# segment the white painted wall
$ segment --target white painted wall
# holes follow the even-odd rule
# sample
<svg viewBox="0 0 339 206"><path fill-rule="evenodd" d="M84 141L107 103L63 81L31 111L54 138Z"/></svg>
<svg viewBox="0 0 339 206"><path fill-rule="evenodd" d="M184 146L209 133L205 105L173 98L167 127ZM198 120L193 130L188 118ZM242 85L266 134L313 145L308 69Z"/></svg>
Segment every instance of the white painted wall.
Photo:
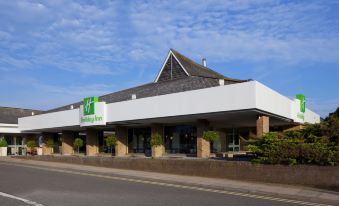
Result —
<svg viewBox="0 0 339 206"><path fill-rule="evenodd" d="M295 122L302 123L312 123L312 124L320 122L320 116L314 112L306 108L304 115L304 120L298 119L297 115L300 105L300 101L296 99L292 100L285 96L284 96L268 87L260 83L255 81L256 87L255 91L256 93L256 108L265 111L284 117L291 119ZM306 105L307 107L307 102Z"/></svg>
<svg viewBox="0 0 339 206"><path fill-rule="evenodd" d="M312 124L321 122L320 121L320 115L319 115L316 113L306 108L305 114L304 115L305 119L304 122L306 123L310 123Z"/></svg>
<svg viewBox="0 0 339 206"><path fill-rule="evenodd" d="M44 114L37 115L20 118L18 119L19 127L20 131L31 130L53 128L71 126L79 125L79 109L72 109L74 110L69 110L63 111Z"/></svg>
<svg viewBox="0 0 339 206"><path fill-rule="evenodd" d="M194 114L215 112L247 109L251 108L255 108L255 81L243 83L221 86L207 89L203 89L184 92L139 99L107 104L107 122L112 122L132 120L153 118L174 116Z"/></svg>
<svg viewBox="0 0 339 206"><path fill-rule="evenodd" d="M3 133L7 133L12 134L21 133L21 132L18 127L18 124L4 124L0 123L0 134Z"/></svg>
<svg viewBox="0 0 339 206"><path fill-rule="evenodd" d="M292 119L291 118L291 100L285 96L284 96L268 87L260 83L261 82L254 81L255 83L255 88L256 108L265 111L284 117Z"/></svg>
<svg viewBox="0 0 339 206"><path fill-rule="evenodd" d="M113 122L165 117L205 113L229 111L251 109L255 108L296 121L295 113L297 104L295 102L262 84L256 81L251 81L247 82L190 91L151 97L106 104L106 118L107 122ZM79 109L73 109L64 111L19 118L19 130L30 130L50 128L72 126L79 125ZM305 115L305 122L315 123L320 121L320 116L307 109Z"/></svg>

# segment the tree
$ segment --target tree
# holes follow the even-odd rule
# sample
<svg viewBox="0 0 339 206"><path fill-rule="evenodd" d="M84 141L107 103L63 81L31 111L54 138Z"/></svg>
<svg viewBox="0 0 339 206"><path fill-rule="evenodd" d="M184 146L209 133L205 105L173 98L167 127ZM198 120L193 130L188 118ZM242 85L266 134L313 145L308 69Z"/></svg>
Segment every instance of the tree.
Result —
<svg viewBox="0 0 339 206"><path fill-rule="evenodd" d="M163 144L163 140L161 135L158 133L154 133L156 134L152 135L150 143L151 143L151 146L161 146Z"/></svg>
<svg viewBox="0 0 339 206"><path fill-rule="evenodd" d="M204 131L203 134L203 139L207 140L205 141L213 142L220 138L220 136L218 132L214 131Z"/></svg>
<svg viewBox="0 0 339 206"><path fill-rule="evenodd" d="M54 145L54 140L51 138L49 138L46 142L46 146L50 148L54 148L55 144Z"/></svg>
<svg viewBox="0 0 339 206"><path fill-rule="evenodd" d="M0 147L7 147L8 145L8 144L5 138L3 136L0 140Z"/></svg>
<svg viewBox="0 0 339 206"><path fill-rule="evenodd" d="M82 139L80 138L76 138L73 143L74 147L78 148L77 149L78 155L79 153L79 149L84 146L84 143Z"/></svg>
<svg viewBox="0 0 339 206"><path fill-rule="evenodd" d="M113 145L114 147L117 143L117 139L115 134L113 134L109 136L105 139L106 146L109 147L110 147L112 155L113 155L113 149L112 151Z"/></svg>
<svg viewBox="0 0 339 206"><path fill-rule="evenodd" d="M49 138L46 142L46 147L50 148L51 154L53 153L53 149L55 145L53 138Z"/></svg>
<svg viewBox="0 0 339 206"><path fill-rule="evenodd" d="M33 155L33 151L34 149L37 145L35 140L29 140L26 144L26 145L30 150L31 154Z"/></svg>

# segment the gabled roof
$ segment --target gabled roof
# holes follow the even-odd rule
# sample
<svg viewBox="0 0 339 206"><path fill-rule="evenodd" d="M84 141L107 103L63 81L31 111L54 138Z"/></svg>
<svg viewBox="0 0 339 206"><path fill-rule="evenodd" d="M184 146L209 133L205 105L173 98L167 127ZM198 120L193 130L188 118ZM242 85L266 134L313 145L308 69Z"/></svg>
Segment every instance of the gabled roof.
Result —
<svg viewBox="0 0 339 206"><path fill-rule="evenodd" d="M109 103L131 100L133 94L135 94L137 99L142 98L162 95L187 91L219 86L219 79L224 79L224 85L239 83L247 80L239 80L226 77L208 68L196 63L173 49L170 50L156 79L154 82L112 93L105 95L99 97L99 101L103 101ZM73 108L78 108L83 102L81 101L61 107L46 111L45 113L68 110L72 104Z"/></svg>
<svg viewBox="0 0 339 206"><path fill-rule="evenodd" d="M19 118L32 115L32 112L34 112L34 114L40 114L43 112L39 110L25 109L20 108L4 107L0 107L0 123L11 124L17 124L18 122L18 118Z"/></svg>
<svg viewBox="0 0 339 206"><path fill-rule="evenodd" d="M177 75L173 77L176 78L180 78L186 76L196 76L209 78L220 79L232 80L236 81L236 79L232 79L225 76L209 68L197 63L185 56L173 49L170 49L163 65L155 81L156 82L164 80L168 80L168 78L164 78L164 76L166 76L168 72L169 65L174 62L173 66L174 70L172 71L176 71L177 74L178 72L179 68L187 75Z"/></svg>
<svg viewBox="0 0 339 206"><path fill-rule="evenodd" d="M219 80L217 79L208 78L193 76L188 77L190 78L184 78L176 79L169 81L152 82L147 84L142 85L119 91L105 95L99 97L99 101L103 101L107 103L111 103L123 101L131 100L132 94L136 95L137 99L148 97L156 96L187 91L208 88L212 87L219 86ZM69 109L72 104L74 108L79 108L83 101L68 105L54 109L46 111L46 113L60 111ZM225 81L225 85L237 83L233 81Z"/></svg>

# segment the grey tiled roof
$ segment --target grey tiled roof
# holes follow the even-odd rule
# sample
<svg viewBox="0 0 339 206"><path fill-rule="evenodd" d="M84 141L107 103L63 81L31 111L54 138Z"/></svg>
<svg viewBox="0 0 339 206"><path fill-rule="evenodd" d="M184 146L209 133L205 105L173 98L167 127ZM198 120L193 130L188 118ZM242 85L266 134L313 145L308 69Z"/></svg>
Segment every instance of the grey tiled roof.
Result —
<svg viewBox="0 0 339 206"><path fill-rule="evenodd" d="M161 81L154 82L131 88L116 92L101 96L99 98L100 101L104 101L107 103L111 103L129 100L131 99L132 94L135 94L138 99L142 98L175 93L206 88L217 86L219 85L219 79L225 79L225 84L232 84L242 82L245 80L239 80L226 77L208 68L196 63L173 49L171 50L178 60L187 71L189 74L189 76L180 74L176 75L176 78L172 79L164 76ZM82 103L82 101L61 107L46 111L46 113L60 111L69 109L72 104L74 108L78 108Z"/></svg>
<svg viewBox="0 0 339 206"><path fill-rule="evenodd" d="M18 108L4 107L0 107L0 123L11 124L17 124L18 122L18 118L32 115L32 112L34 112L34 114L39 114L43 112L38 110L24 109Z"/></svg>
<svg viewBox="0 0 339 206"><path fill-rule="evenodd" d="M183 55L173 49L171 49L171 50L176 57L177 57L179 61L186 70L190 76L197 76L204 77L221 79L228 78L223 75L209 68L197 63Z"/></svg>
<svg viewBox="0 0 339 206"><path fill-rule="evenodd" d="M136 98L142 98L155 96L168 94L181 92L200 89L218 86L219 84L219 79L207 78L203 77L191 76L190 77L161 82L151 83L116 92L99 97L99 101L104 101L107 103L111 103L129 100L131 99L132 94L136 94ZM53 112L65 110L69 109L71 105L67 105L62 107L50 110L45 112ZM225 84L232 84L237 83L240 81L225 80ZM72 104L74 108L78 108L82 103L83 101Z"/></svg>

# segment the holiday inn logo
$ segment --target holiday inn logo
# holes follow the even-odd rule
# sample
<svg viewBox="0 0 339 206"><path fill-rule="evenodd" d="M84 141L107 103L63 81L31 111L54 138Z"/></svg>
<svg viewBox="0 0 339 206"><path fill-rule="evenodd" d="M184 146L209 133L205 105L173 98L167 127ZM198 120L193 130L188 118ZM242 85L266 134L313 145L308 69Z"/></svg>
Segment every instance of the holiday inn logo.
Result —
<svg viewBox="0 0 339 206"><path fill-rule="evenodd" d="M296 97L296 99L300 100L300 109L299 111L303 113L305 113L306 107L306 100L304 95L302 94L297 94Z"/></svg>
<svg viewBox="0 0 339 206"><path fill-rule="evenodd" d="M81 108L79 115L80 117L80 126L102 125L106 124L105 119L105 102L99 102L99 98L96 96L92 96L94 97L88 97L83 99L83 105L80 106Z"/></svg>
<svg viewBox="0 0 339 206"><path fill-rule="evenodd" d="M306 110L306 99L304 95L302 94L297 94L296 96L296 100L297 98L300 102L299 106L299 110L297 114L297 117L302 120L304 121L304 114Z"/></svg>
<svg viewBox="0 0 339 206"><path fill-rule="evenodd" d="M83 111L83 113L86 117L87 115L91 115L95 114L95 103L98 102L98 97L86 97L88 98L84 98Z"/></svg>

